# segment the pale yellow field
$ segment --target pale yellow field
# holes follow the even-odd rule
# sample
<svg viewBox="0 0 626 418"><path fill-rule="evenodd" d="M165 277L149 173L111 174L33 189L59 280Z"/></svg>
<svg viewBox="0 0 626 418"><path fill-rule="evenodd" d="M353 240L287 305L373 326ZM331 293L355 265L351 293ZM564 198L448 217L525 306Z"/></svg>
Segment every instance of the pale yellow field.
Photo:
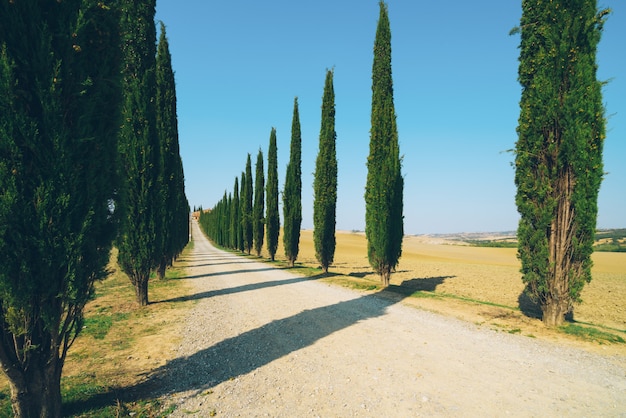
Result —
<svg viewBox="0 0 626 418"><path fill-rule="evenodd" d="M479 323L491 323L500 324L506 328L521 327L534 334L544 332L540 320L519 313L518 309L525 299L520 297L524 286L521 280L520 265L514 248L489 248L454 245L431 244L418 237L406 237L403 244L403 253L397 270L392 276L391 285L402 284L420 290L430 291L437 295L453 295L445 298L412 298L410 302L420 307L452 315ZM626 257L626 253L598 253L593 254L594 265L592 282L586 286L582 294L583 303L575 308L574 320L620 331L619 335L626 339ZM367 260L366 239L363 233L338 232L335 261L329 272L350 276L365 283L377 283L379 277L374 274ZM317 267L311 230L306 230L301 233L300 250L297 262L306 266ZM280 245L275 259L284 260L284 250ZM489 302L503 307L474 303L470 301Z"/></svg>

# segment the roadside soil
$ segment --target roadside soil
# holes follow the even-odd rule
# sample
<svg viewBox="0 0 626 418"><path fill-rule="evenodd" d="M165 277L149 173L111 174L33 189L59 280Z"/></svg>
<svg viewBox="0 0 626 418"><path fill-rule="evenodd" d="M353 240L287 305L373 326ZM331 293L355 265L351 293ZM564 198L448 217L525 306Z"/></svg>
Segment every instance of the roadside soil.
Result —
<svg viewBox="0 0 626 418"><path fill-rule="evenodd" d="M579 341L542 327L540 320L528 318L510 307L518 306L521 287L514 251L440 246L409 239L404 244L404 257L391 283L502 305L492 306L450 298L404 298L399 294L377 290L356 291L329 284L319 276L304 277L259 261L215 249L193 224L194 249L180 261L185 267L189 294L165 299L159 303L195 303L172 331L182 337L173 343L162 364L151 371L137 389L148 388L167 405L176 405L172 417L209 416L337 417L352 416L626 416L626 356L621 344L610 345ZM614 302L606 293L600 300L609 307L599 316L597 306L582 304L575 318L624 330L624 273L618 270L626 265L596 262L601 288L586 290L585 301L604 287L622 295ZM336 263L332 271L368 282L373 276L363 252L349 251L350 246L360 249L364 238L358 234L345 234L338 242ZM316 265L309 249L303 243L299 260L304 264ZM302 242L309 242L304 231Z"/></svg>

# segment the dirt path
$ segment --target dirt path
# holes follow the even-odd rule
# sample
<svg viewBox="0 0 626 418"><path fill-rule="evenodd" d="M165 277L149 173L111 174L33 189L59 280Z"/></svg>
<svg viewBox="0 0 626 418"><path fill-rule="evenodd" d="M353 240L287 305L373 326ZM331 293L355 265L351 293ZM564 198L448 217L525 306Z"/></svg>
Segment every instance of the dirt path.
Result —
<svg viewBox="0 0 626 418"><path fill-rule="evenodd" d="M408 307L371 294L353 292L273 269L268 265L214 249L193 224L194 252L184 261L195 292L188 297L199 301L180 329L185 336L178 350L176 359L164 366L161 380L163 400L177 405L173 417L215 416L330 417L365 416L388 417L435 416L626 416L626 365L623 358L598 356L587 352L553 345L525 337L484 329L471 324Z"/></svg>

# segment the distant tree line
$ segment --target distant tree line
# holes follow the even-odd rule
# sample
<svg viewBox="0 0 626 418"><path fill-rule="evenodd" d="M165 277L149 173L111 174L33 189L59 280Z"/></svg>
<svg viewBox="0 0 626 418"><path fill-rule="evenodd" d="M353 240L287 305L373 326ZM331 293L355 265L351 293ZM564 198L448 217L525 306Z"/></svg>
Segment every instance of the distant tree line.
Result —
<svg viewBox="0 0 626 418"><path fill-rule="evenodd" d="M10 384L12 406L15 417L57 417L61 415L60 379L67 352L83 326L83 309L93 294L95 283L108 275L106 268L113 243L119 248L119 264L132 280L139 304L148 304L147 283L150 274L158 271L160 276L187 243L189 209L184 190L182 165L179 154L174 80L164 26L156 52L155 2L84 0L55 2L25 1L0 3L0 362Z"/></svg>

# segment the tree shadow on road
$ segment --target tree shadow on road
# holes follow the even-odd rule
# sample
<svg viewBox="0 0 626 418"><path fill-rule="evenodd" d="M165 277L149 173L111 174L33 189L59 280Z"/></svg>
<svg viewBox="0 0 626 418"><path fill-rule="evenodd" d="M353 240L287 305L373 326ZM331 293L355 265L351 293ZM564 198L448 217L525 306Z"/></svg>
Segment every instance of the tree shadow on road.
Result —
<svg viewBox="0 0 626 418"><path fill-rule="evenodd" d="M312 281L325 276L323 275L315 275L317 276L303 277L298 277L282 280L277 280L258 283L254 283L228 288L219 289L168 299L152 302L152 303L183 302L191 300L197 300L219 296L227 295L241 292L252 291L266 288L293 284L306 281ZM270 269L250 270L242 270L230 272L226 272L231 274L236 273L242 273L267 270L276 270L270 267ZM212 276L217 274L210 274L192 277L186 277L189 278L195 278Z"/></svg>
<svg viewBox="0 0 626 418"><path fill-rule="evenodd" d="M186 276L179 277L178 279L194 279L212 277L223 276L235 274L255 273L258 272L276 270L275 268L271 267L266 268L250 269L237 270L227 271L221 271L196 275Z"/></svg>
<svg viewBox="0 0 626 418"><path fill-rule="evenodd" d="M233 260L226 262L221 262L217 263L213 262L208 262L205 264L195 264L188 266L186 266L186 268L191 267L195 268L222 265L237 264L241 264L241 262L239 261L231 261ZM205 260L208 261L214 261L212 260Z"/></svg>
<svg viewBox="0 0 626 418"><path fill-rule="evenodd" d="M124 402L135 402L147 399L152 399L178 392L188 391L201 392L216 386L225 381L247 374L289 354L307 347L332 334L366 320L383 316L389 307L397 303L405 297L401 294L397 297L379 297L385 290L326 306L305 310L295 315L270 322L257 328L218 342L193 354L173 359L163 366L152 371L143 382L131 387L118 388L83 401L64 405L64 411L78 413L99 404L106 405L117 398ZM313 278L301 278L259 284L265 286L293 283ZM246 285L229 291L245 291ZM257 285L250 285L250 290L255 287L261 288ZM211 297L207 294L195 297Z"/></svg>

